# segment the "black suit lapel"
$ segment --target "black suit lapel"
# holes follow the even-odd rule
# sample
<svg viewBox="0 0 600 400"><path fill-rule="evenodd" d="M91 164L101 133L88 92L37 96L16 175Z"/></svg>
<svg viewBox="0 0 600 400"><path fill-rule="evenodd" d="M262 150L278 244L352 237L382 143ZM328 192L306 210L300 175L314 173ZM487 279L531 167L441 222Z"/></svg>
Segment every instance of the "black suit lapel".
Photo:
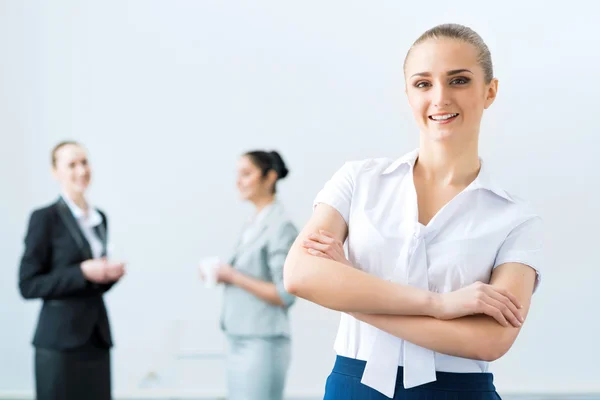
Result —
<svg viewBox="0 0 600 400"><path fill-rule="evenodd" d="M106 228L104 218L102 222L102 223L94 227L93 229L95 233L100 240L102 244L102 257L107 256L107 239Z"/></svg>
<svg viewBox="0 0 600 400"><path fill-rule="evenodd" d="M57 202L58 213L70 234L76 243L78 248L82 255L85 260L93 258L91 248L80 229L78 224L75 218L71 212L68 206L65 202L61 197Z"/></svg>

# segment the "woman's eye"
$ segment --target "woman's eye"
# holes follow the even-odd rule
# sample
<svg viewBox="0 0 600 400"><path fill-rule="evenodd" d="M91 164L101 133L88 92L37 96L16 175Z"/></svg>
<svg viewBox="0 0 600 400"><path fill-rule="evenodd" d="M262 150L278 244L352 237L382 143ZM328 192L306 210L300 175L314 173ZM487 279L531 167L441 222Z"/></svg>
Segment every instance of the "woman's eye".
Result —
<svg viewBox="0 0 600 400"><path fill-rule="evenodd" d="M421 82L417 82L414 86L417 88L424 88L429 86L429 83L428 82L420 81Z"/></svg>
<svg viewBox="0 0 600 400"><path fill-rule="evenodd" d="M462 78L456 78L451 81L451 84L456 85L463 85L469 82L469 80L468 78L464 78L460 77Z"/></svg>

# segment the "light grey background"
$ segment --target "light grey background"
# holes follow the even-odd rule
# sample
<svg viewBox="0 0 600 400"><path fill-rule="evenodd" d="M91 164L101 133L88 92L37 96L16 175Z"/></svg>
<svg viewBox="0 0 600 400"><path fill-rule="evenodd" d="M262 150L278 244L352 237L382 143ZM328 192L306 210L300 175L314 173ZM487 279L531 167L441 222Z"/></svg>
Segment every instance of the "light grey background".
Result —
<svg viewBox="0 0 600 400"><path fill-rule="evenodd" d="M107 295L116 344L113 354L115 392L123 395L151 393L210 395L224 394L223 339L218 329L219 292L203 289L197 279L196 264L202 256L229 254L249 207L239 202L234 186L236 158L244 151L256 148L279 149L290 167L290 176L280 184L280 198L300 228L310 215L313 196L345 160L376 156L397 157L417 146L417 131L403 93L402 61L409 45L426 29L441 22L460 22L475 28L490 45L500 83L499 97L484 118L480 151L509 191L531 200L545 219L547 231L543 282L526 325L510 353L492 366L500 392L600 392L597 308L599 271L595 253L599 220L596 207L600 176L592 157L597 156L598 55L597 6L583 2L512 1L493 3L477 1L410 3L394 1L315 1L291 2L153 1L53 2L0 0L0 173L2 186L0 224L0 394L29 394L33 386L31 337L40 303L22 301L17 292L17 270L27 218L32 208L55 200L58 191L50 176L49 151L58 140L72 138L82 141L90 151L95 176L90 199L109 214L111 237L129 261L128 276ZM332 345L339 315L300 300L293 308L293 359L287 390L293 396L319 396L333 361Z"/></svg>

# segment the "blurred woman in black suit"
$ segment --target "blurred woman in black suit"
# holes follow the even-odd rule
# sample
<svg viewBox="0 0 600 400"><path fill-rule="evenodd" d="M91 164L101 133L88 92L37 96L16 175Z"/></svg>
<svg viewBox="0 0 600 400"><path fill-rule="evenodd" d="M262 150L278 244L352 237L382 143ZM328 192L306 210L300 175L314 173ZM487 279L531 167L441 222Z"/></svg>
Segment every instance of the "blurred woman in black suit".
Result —
<svg viewBox="0 0 600 400"><path fill-rule="evenodd" d="M61 194L58 200L50 205L33 211L30 217L19 273L19 286L21 294L25 299L42 299L43 303L34 337L36 394L37 400L111 400L110 350L112 342L108 317L102 295L125 273L124 264L109 261L106 257L108 228L106 215L91 205L84 195L91 179L91 171L86 151L79 143L69 141L60 143L52 150L52 171L61 188Z"/></svg>

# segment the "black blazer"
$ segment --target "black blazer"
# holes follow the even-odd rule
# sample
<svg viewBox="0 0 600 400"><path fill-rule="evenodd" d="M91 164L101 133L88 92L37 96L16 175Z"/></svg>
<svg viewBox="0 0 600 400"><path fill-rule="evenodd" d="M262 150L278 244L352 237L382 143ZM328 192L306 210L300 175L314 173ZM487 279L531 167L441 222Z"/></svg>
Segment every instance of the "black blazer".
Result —
<svg viewBox="0 0 600 400"><path fill-rule="evenodd" d="M107 312L102 296L114 284L96 284L85 279L79 265L84 261L93 258L91 248L67 204L60 198L57 202L47 207L35 210L31 215L25 241L25 248L19 271L19 290L24 299L42 299L43 303L33 341L33 346L61 350L73 349L88 343L94 331L108 349L113 346ZM107 220L105 214L99 210L104 222L95 229L106 250L107 233Z"/></svg>

